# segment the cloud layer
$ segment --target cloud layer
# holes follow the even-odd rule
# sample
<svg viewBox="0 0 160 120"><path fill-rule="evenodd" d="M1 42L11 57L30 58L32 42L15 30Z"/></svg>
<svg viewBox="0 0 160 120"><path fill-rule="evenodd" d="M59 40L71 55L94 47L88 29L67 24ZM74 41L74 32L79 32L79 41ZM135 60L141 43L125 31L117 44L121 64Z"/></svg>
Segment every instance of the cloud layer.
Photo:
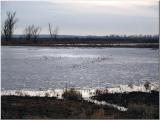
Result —
<svg viewBox="0 0 160 120"><path fill-rule="evenodd" d="M65 34L88 35L96 35L119 34L158 34L158 1L150 0L146 0L132 1L126 0L122 1L114 0L75 0L50 0L43 2L37 1L19 2L21 1L12 2L4 1L1 3L2 9L2 23L6 17L6 11L17 11L17 16L19 20L16 27L15 33L22 34L25 27L31 24L34 24L42 27L42 34L48 34L48 22L52 23L55 26L59 26L60 30L60 34Z"/></svg>

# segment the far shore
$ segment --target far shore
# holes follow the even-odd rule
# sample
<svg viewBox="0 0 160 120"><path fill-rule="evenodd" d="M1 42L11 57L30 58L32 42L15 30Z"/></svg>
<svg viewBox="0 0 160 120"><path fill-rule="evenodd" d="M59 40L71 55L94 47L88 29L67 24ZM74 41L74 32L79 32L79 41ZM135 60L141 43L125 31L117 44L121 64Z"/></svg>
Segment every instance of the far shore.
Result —
<svg viewBox="0 0 160 120"><path fill-rule="evenodd" d="M15 43L17 44L11 43L9 43L5 44L7 43L2 43L1 46L42 46L43 48L43 46L47 47L45 46L52 47L110 47L121 48L125 48L123 47L128 48L159 48L159 43L121 43L105 44L90 44L92 43L88 44L48 44L50 43L46 44L37 44L39 43L33 44L35 43L30 44L26 43L28 44L22 44L18 43L20 44Z"/></svg>

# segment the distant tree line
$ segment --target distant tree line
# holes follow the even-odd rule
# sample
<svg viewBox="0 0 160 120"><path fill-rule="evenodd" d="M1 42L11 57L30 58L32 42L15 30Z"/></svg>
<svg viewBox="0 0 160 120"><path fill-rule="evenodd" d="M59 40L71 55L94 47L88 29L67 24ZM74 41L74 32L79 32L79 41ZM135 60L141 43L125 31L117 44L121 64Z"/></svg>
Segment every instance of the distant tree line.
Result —
<svg viewBox="0 0 160 120"><path fill-rule="evenodd" d="M117 35L99 36L66 36L58 35L59 29L58 27L53 28L52 24L50 23L48 23L48 28L49 36L51 37L43 37L40 35L41 29L41 27L33 25L29 25L28 27L24 28L24 34L17 37L16 38L13 34L15 29L15 24L16 24L18 20L16 17L16 12L7 12L7 17L3 24L2 25L1 35L2 45L25 45L40 44L44 45L63 44L107 44L111 45L117 43L117 44L124 43L159 43L159 36L157 35L128 35L130 36L124 35Z"/></svg>

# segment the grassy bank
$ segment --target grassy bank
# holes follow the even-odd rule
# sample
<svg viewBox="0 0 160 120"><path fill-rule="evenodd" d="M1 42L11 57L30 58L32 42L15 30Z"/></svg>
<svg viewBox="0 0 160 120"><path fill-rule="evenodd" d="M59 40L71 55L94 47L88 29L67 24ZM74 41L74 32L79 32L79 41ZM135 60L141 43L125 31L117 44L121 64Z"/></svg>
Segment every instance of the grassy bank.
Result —
<svg viewBox="0 0 160 120"><path fill-rule="evenodd" d="M112 108L100 106L90 103L83 101L65 100L61 100L53 98L45 97L29 97L7 96L2 96L2 118L4 119L15 118L13 119L20 118L18 119L27 118L32 118L36 119L41 118L41 119L46 118L52 118L57 119L62 118L60 119L75 118L110 118L112 113L116 113L119 112L119 111ZM104 112L106 112L103 110L110 111L106 113L109 114L111 114L106 116Z"/></svg>
<svg viewBox="0 0 160 120"><path fill-rule="evenodd" d="M112 93L98 94L92 98L100 101L104 101L119 105L122 105L128 108L128 111L125 112L119 111L113 107L98 105L85 101L82 99L78 100L74 99L75 100L69 99L57 99L54 97L41 97L19 96L2 96L2 118L20 118L53 118L59 118L63 119L68 118L97 118L116 119L121 118L125 119L132 118L143 118L154 119L152 118L158 119L159 117L159 93L155 91L153 91L149 93L140 92L122 93Z"/></svg>

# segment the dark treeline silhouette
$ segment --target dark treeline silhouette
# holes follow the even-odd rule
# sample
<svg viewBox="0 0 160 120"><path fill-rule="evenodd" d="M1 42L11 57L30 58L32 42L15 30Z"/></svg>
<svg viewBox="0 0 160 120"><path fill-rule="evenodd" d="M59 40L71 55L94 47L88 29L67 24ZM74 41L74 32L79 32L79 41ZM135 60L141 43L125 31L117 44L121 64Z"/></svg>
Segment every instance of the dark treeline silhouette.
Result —
<svg viewBox="0 0 160 120"><path fill-rule="evenodd" d="M15 17L16 13L17 12L7 12L7 17L3 24L2 25L1 44L4 45L31 45L50 46L75 46L112 46L135 47L139 45L139 47L158 47L159 45L159 36L157 35L129 35L131 36L124 35L122 36L118 35L98 36L71 36L73 35L68 36L58 35L59 29L58 27L53 28L51 24L52 23L48 23L48 32L49 32L47 36L40 35L41 28L38 26L37 28L35 25L31 25L25 28L24 29L24 34L22 35L13 35L14 30L16 22L17 22L17 18ZM133 43L137 44L135 46L129 45L129 43Z"/></svg>
<svg viewBox="0 0 160 120"><path fill-rule="evenodd" d="M159 43L159 39L158 35L153 35L155 36L150 35L146 35L142 36L143 35L137 36L120 36L116 35L106 36L74 36L70 36L64 37L60 35L57 35L56 39L51 39L50 37L44 36L38 36L40 37L35 39L37 39L37 44L110 44L119 43L117 44L126 43ZM4 36L0 36L2 37L2 45L5 44L35 44L34 39L34 37L30 36L30 40L26 39L26 36L22 36L14 37L9 41L5 41Z"/></svg>

